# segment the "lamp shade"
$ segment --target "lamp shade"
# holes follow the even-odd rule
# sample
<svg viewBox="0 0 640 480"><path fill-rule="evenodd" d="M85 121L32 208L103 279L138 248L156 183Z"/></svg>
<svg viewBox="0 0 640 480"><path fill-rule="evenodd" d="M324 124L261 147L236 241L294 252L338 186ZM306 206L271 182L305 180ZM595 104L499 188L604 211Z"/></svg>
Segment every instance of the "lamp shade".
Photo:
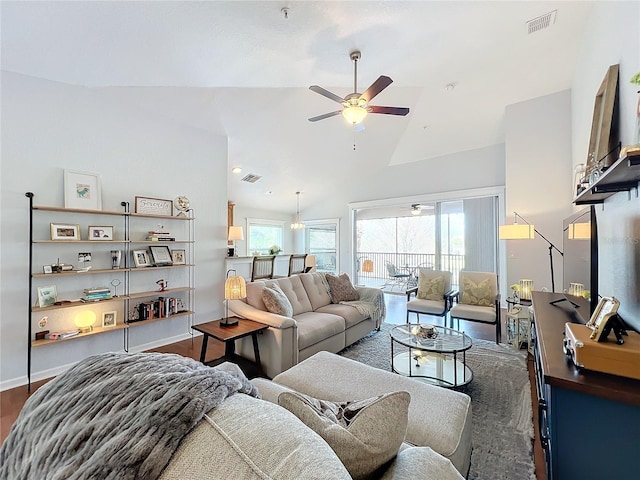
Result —
<svg viewBox="0 0 640 480"><path fill-rule="evenodd" d="M369 259L365 259L362 264L362 271L368 273L369 273L373 272L374 266L373 261Z"/></svg>
<svg viewBox="0 0 640 480"><path fill-rule="evenodd" d="M86 310L77 314L74 320L74 322L81 332L84 333L92 331L93 327L92 326L96 320L96 314L92 311Z"/></svg>
<svg viewBox="0 0 640 480"><path fill-rule="evenodd" d="M244 240L243 229L241 226L230 226L229 229L228 236L228 240L231 241Z"/></svg>
<svg viewBox="0 0 640 480"><path fill-rule="evenodd" d="M534 226L529 224L519 224L515 223L508 225L503 225L499 227L499 238L504 240L515 239L534 239L535 233Z"/></svg>
<svg viewBox="0 0 640 480"><path fill-rule="evenodd" d="M343 117L351 124L358 124L362 122L367 115L367 110L360 106L350 106L343 109L342 112Z"/></svg>
<svg viewBox="0 0 640 480"><path fill-rule="evenodd" d="M246 283L243 277L237 275L233 275L228 277L225 282L225 300L236 300L241 299L246 297Z"/></svg>
<svg viewBox="0 0 640 480"><path fill-rule="evenodd" d="M309 271L314 270L317 264L316 261L316 256L311 254L307 256L305 260L305 267L309 267Z"/></svg>
<svg viewBox="0 0 640 480"><path fill-rule="evenodd" d="M568 229L568 239L591 239L591 224L588 222L583 222L581 223L573 223L569 224Z"/></svg>

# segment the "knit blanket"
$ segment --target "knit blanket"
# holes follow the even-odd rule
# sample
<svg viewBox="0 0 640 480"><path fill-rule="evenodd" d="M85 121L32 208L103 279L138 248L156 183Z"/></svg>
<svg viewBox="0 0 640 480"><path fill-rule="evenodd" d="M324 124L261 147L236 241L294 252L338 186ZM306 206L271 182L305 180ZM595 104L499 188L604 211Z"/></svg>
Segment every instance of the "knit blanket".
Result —
<svg viewBox="0 0 640 480"><path fill-rule="evenodd" d="M376 326L379 326L384 320L386 316L386 307L384 299L384 293L379 289L367 287L356 287L360 296L359 300L353 301L342 301L341 304L350 305L358 310L358 312L369 317L374 321Z"/></svg>
<svg viewBox="0 0 640 480"><path fill-rule="evenodd" d="M155 479L159 477L183 438L203 417L206 412L222 403L224 399L237 392L245 393L259 398L257 390L244 376L210 368L192 359L171 354L149 353L132 354L108 353L87 358L39 389L29 398L0 450L0 479L102 479Z"/></svg>

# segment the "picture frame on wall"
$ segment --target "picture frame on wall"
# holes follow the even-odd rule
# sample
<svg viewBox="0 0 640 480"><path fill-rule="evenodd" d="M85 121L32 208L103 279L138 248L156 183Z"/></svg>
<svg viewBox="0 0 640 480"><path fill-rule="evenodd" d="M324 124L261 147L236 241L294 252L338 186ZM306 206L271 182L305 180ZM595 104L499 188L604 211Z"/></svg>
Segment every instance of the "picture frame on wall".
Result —
<svg viewBox="0 0 640 480"><path fill-rule="evenodd" d="M112 241L114 238L114 226L88 226L88 240L95 241Z"/></svg>
<svg viewBox="0 0 640 480"><path fill-rule="evenodd" d="M65 208L87 210L102 210L101 178L99 174L95 173L76 171L64 169L64 196Z"/></svg>
<svg viewBox="0 0 640 480"><path fill-rule="evenodd" d="M42 308L53 305L57 302L57 290L55 284L50 286L38 287L38 306Z"/></svg>
<svg viewBox="0 0 640 480"><path fill-rule="evenodd" d="M152 265L150 260L149 255L146 249L140 249L138 250L133 250L132 253L134 264L136 268L144 267L148 267Z"/></svg>
<svg viewBox="0 0 640 480"><path fill-rule="evenodd" d="M80 235L80 228L78 224L66 224L50 223L50 232L51 240L60 241L76 241L81 240Z"/></svg>
<svg viewBox="0 0 640 480"><path fill-rule="evenodd" d="M150 249L154 264L157 266L169 266L173 264L172 257L171 253L168 246L150 246L149 249Z"/></svg>
<svg viewBox="0 0 640 480"><path fill-rule="evenodd" d="M104 328L108 328L115 327L116 325L117 312L115 311L108 311L102 313L102 327Z"/></svg>
<svg viewBox="0 0 640 480"><path fill-rule="evenodd" d="M173 249L175 250L171 250L171 256L173 265L186 265L186 250L184 249Z"/></svg>

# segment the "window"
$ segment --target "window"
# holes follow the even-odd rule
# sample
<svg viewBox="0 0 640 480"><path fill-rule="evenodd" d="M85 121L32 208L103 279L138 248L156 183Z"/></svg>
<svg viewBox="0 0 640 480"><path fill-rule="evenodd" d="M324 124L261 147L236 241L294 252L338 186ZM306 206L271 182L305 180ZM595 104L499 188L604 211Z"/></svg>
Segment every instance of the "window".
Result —
<svg viewBox="0 0 640 480"><path fill-rule="evenodd" d="M339 269L338 261L339 257L339 226L338 219L330 219L328 220L307 221L305 225L305 252L311 255L315 255L316 259L316 270L322 272L338 273Z"/></svg>
<svg viewBox="0 0 640 480"><path fill-rule="evenodd" d="M283 249L284 228L285 222L271 220L257 219L248 218L247 221L248 240L247 245L248 250L247 255L269 254L269 250L272 246L276 245Z"/></svg>

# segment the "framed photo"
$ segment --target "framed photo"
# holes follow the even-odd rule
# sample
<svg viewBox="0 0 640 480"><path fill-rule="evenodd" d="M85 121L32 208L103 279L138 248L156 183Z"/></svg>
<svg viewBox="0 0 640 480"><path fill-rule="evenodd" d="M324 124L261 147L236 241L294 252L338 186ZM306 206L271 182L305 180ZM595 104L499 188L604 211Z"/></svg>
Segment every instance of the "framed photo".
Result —
<svg viewBox="0 0 640 480"><path fill-rule="evenodd" d="M173 201L171 200L153 198L137 196L135 198L135 213L162 216L173 216Z"/></svg>
<svg viewBox="0 0 640 480"><path fill-rule="evenodd" d="M115 327L116 326L116 322L117 312L115 311L111 311L107 312L103 312L102 315L102 327L105 328Z"/></svg>
<svg viewBox="0 0 640 480"><path fill-rule="evenodd" d="M53 286L38 287L38 307L44 307L52 305L57 301L57 290L55 285L51 285Z"/></svg>
<svg viewBox="0 0 640 480"><path fill-rule="evenodd" d="M154 264L157 266L173 265L171 253L168 246L150 246L149 249L150 249Z"/></svg>
<svg viewBox="0 0 640 480"><path fill-rule="evenodd" d="M171 250L171 257L173 265L186 265L186 251L183 249L173 249L175 250Z"/></svg>
<svg viewBox="0 0 640 480"><path fill-rule="evenodd" d="M62 224L50 223L51 233L51 240L63 240L67 241L72 240L80 240L80 233L79 225L67 224Z"/></svg>
<svg viewBox="0 0 640 480"><path fill-rule="evenodd" d="M151 266L151 262L147 250L141 249L143 250L133 250L132 252L135 268L143 267L147 267Z"/></svg>
<svg viewBox="0 0 640 480"><path fill-rule="evenodd" d="M114 236L114 226L88 226L88 240L97 241L109 241L113 240Z"/></svg>
<svg viewBox="0 0 640 480"><path fill-rule="evenodd" d="M53 273L53 269L51 265L44 265L43 268L43 273L46 274L51 274Z"/></svg>
<svg viewBox="0 0 640 480"><path fill-rule="evenodd" d="M64 169L64 192L65 208L92 210L102 210L101 189L101 180L99 175L94 173L75 171Z"/></svg>

